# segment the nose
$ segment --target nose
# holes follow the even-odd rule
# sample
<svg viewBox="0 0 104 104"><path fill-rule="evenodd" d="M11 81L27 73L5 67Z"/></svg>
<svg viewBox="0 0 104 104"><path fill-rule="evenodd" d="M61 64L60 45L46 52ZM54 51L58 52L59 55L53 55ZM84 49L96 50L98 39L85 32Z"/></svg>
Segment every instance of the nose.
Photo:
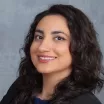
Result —
<svg viewBox="0 0 104 104"><path fill-rule="evenodd" d="M50 51L52 47L52 43L49 39L48 37L47 39L43 39L40 45L39 46L38 50L41 52L49 52Z"/></svg>

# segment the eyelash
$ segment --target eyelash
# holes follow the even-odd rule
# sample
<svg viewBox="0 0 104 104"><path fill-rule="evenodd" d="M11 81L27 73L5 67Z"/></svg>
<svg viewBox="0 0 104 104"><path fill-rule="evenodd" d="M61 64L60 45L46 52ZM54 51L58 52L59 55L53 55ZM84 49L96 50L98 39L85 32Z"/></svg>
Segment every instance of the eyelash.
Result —
<svg viewBox="0 0 104 104"><path fill-rule="evenodd" d="M40 40L38 39L36 38L38 37L43 37L39 35L35 35L34 38L36 40Z"/></svg>
<svg viewBox="0 0 104 104"><path fill-rule="evenodd" d="M42 40L43 38L43 37L39 35L35 35L34 38L36 40L41 40L36 38L39 37L40 39L40 36ZM64 40L66 39L60 36L56 36L55 38L60 38L60 40Z"/></svg>

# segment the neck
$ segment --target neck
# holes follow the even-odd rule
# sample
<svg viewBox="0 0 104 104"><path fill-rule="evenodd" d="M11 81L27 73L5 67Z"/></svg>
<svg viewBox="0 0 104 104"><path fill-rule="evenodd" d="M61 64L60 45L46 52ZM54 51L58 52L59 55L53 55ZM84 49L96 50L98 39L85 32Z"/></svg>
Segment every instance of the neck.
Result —
<svg viewBox="0 0 104 104"><path fill-rule="evenodd" d="M43 88L41 94L38 95L39 98L48 100L49 99L53 96L50 96L54 93L55 87L58 83L66 77L72 72L68 69L68 70L64 72L65 71L59 72L55 73L57 72L53 73L43 74Z"/></svg>

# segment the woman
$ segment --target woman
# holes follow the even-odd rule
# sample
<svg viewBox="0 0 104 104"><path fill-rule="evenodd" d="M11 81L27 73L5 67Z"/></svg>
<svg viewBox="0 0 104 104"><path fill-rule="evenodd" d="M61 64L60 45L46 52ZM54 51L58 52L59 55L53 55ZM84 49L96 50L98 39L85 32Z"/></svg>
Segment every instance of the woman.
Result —
<svg viewBox="0 0 104 104"><path fill-rule="evenodd" d="M17 79L10 88L7 93L2 100L0 104L40 104L42 103L47 104L101 104L99 100L94 96L93 92L97 89L101 89L103 86L104 80L100 78L102 67L101 63L102 59L102 54L97 39L95 30L92 23L84 13L78 9L70 5L64 5L60 4L58 5L54 5L49 8L49 9L42 12L37 15L35 19L31 25L30 29L25 39L24 45L22 49L24 51L25 55L25 56L21 58L21 60L19 68L19 76Z"/></svg>

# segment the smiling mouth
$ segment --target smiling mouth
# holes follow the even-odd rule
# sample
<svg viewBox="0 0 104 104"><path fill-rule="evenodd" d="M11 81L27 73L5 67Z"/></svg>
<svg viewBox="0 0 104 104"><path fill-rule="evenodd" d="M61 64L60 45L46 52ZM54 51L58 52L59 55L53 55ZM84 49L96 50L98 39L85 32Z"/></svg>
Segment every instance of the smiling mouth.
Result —
<svg viewBox="0 0 104 104"><path fill-rule="evenodd" d="M48 62L56 59L56 57L48 56L49 57L45 56L38 56L39 61L43 63L47 63Z"/></svg>

